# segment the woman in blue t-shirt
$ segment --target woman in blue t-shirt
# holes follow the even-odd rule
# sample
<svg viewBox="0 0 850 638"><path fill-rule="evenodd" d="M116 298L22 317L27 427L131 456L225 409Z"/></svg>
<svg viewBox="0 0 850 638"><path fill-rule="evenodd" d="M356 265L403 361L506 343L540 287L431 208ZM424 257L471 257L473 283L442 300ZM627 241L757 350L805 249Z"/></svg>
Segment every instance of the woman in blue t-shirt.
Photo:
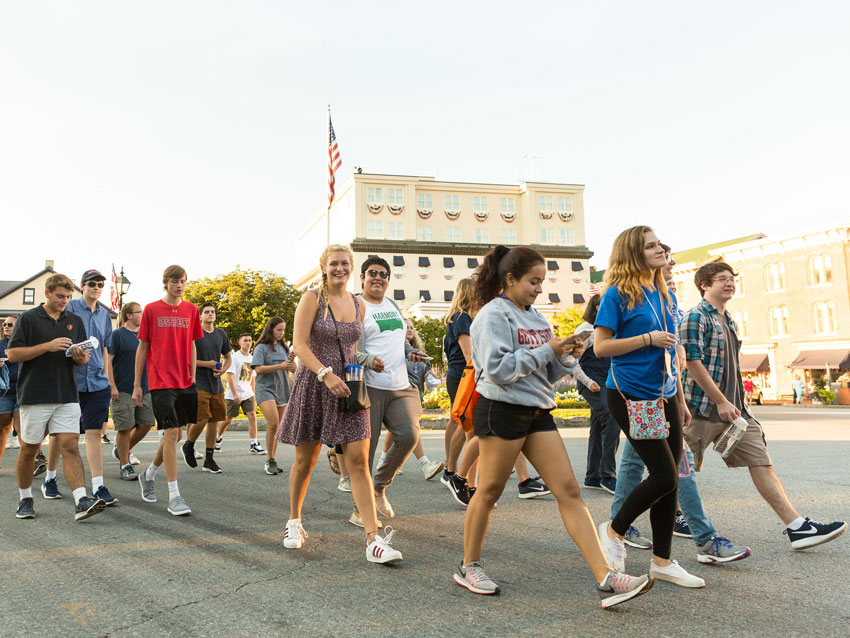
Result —
<svg viewBox="0 0 850 638"><path fill-rule="evenodd" d="M690 421L676 367L675 298L665 285L662 270L667 261L664 248L649 226L636 226L623 231L615 240L605 278L607 286L602 298L595 322L594 350L597 356L612 358L606 385L609 411L647 467L650 475L630 493L614 518L598 526L603 548L611 564L623 570L626 554L623 538L633 521L642 513L649 509L654 543L650 576L687 587L703 587L705 582L687 572L670 558L677 499L678 475L677 467L683 450L682 430ZM626 399L634 401L656 400L663 397L664 417L670 426L667 439L636 439L631 436Z"/></svg>

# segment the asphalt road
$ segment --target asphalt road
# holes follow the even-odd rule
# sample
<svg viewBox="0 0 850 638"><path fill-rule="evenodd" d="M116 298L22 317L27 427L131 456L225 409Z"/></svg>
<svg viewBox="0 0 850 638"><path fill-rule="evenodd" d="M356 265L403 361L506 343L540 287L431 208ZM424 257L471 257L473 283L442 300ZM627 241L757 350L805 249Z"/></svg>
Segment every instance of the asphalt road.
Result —
<svg viewBox="0 0 850 638"><path fill-rule="evenodd" d="M194 513L177 519L166 512L167 489L161 476L157 482L158 504L142 503L137 484L117 480L117 462L107 459L107 485L122 503L85 522L73 523L70 493L60 474L61 501L45 501L37 491L35 520L15 520L17 493L12 469L14 450L7 450L0 473L0 571L3 592L2 636L217 636L221 635L284 636L754 636L777 635L847 636L850 632L850 534L806 553L792 551L778 519L760 499L745 470L727 470L718 456L710 455L699 478L704 500L719 532L753 548L752 558L722 567L698 565L692 540L674 538L674 555L685 568L707 579L705 590L687 590L662 582L644 597L609 611L601 611L590 571L562 527L553 498L519 501L513 477L495 511L483 554L487 571L504 588L500 597L475 596L451 582L452 568L462 555L463 512L438 481L426 482L412 460L387 493L397 512L395 546L404 552L405 560L393 568L365 563L362 531L345 522L352 507L351 495L340 492L324 458L319 462L305 503L304 524L310 536L303 550L284 550L281 535L288 513L287 477L262 474L262 458L248 455L246 432L233 432L217 458L225 473L216 476L180 466L180 489ZM776 469L801 513L823 521L850 517L850 411L763 407L756 410L765 427ZM561 431L578 477L584 476L586 428ZM593 489L583 494L596 522L607 518L611 497ZM627 562L630 573L646 572L650 554L631 549ZM442 431L423 435L427 454L442 459ZM150 460L156 443L153 433L136 451L143 460ZM293 450L282 445L277 461L288 469ZM637 523L647 532L650 526L644 515Z"/></svg>

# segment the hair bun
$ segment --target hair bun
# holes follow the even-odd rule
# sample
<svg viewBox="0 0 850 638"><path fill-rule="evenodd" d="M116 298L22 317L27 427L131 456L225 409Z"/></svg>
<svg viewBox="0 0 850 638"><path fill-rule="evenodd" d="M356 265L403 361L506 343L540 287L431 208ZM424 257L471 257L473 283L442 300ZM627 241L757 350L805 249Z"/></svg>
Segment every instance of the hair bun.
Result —
<svg viewBox="0 0 850 638"><path fill-rule="evenodd" d="M502 245L497 245L494 250L494 256L497 262L501 261L511 250L509 247Z"/></svg>

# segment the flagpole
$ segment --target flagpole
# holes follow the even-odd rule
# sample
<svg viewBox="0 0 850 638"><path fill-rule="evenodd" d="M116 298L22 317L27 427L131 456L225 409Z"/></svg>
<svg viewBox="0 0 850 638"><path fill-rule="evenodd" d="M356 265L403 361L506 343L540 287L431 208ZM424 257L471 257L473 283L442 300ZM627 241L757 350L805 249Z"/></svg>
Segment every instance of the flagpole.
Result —
<svg viewBox="0 0 850 638"><path fill-rule="evenodd" d="M328 203L328 208L326 214L326 245L330 245L330 213L331 203L330 199ZM327 105L328 121L328 131L330 131L331 123L330 104Z"/></svg>

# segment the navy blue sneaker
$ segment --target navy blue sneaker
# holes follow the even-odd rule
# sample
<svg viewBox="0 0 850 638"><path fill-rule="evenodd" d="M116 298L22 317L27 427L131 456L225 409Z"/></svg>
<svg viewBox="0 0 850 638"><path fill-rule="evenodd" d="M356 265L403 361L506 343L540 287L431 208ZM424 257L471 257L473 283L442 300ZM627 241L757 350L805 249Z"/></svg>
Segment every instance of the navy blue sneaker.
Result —
<svg viewBox="0 0 850 638"><path fill-rule="evenodd" d="M97 491L92 493L92 498L102 500L106 506L110 506L115 505L119 503L119 499L111 495L105 485L101 485Z"/></svg>
<svg viewBox="0 0 850 638"><path fill-rule="evenodd" d="M105 502L102 499L83 496L75 507L75 521L80 521L103 511L107 506Z"/></svg>
<svg viewBox="0 0 850 638"><path fill-rule="evenodd" d="M798 550L816 546L830 541L836 538L845 532L847 528L847 523L842 521L827 523L820 523L812 520L806 517L805 522L798 530L792 530L788 528L782 532L788 536L793 549Z"/></svg>
<svg viewBox="0 0 850 638"><path fill-rule="evenodd" d="M53 479L46 480L42 483L41 488L42 493L45 499L53 500L62 498L62 494L59 492L56 478L51 478Z"/></svg>
<svg viewBox="0 0 850 638"><path fill-rule="evenodd" d="M584 487L591 489L602 489L601 483L600 479L585 478L584 483Z"/></svg>
<svg viewBox="0 0 850 638"><path fill-rule="evenodd" d="M609 494L614 495L616 488L616 478L606 477L601 479L601 488Z"/></svg>
<svg viewBox="0 0 850 638"><path fill-rule="evenodd" d="M32 497L21 498L16 513L16 518L22 519L35 518L34 502Z"/></svg>
<svg viewBox="0 0 850 638"><path fill-rule="evenodd" d="M518 483L518 495L520 499L528 499L542 496L549 495L551 492L544 482L541 481L539 476L537 477L530 478Z"/></svg>
<svg viewBox="0 0 850 638"><path fill-rule="evenodd" d="M677 510L674 526L674 535L683 538L693 538L688 524L680 510Z"/></svg>

